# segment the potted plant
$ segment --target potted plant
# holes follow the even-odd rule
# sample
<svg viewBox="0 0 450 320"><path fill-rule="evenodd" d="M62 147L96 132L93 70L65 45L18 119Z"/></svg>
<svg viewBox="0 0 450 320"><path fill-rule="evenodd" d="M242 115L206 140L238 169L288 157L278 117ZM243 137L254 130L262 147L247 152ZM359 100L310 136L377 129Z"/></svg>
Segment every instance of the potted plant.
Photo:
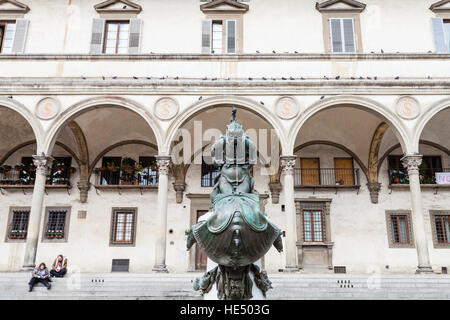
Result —
<svg viewBox="0 0 450 320"><path fill-rule="evenodd" d="M122 170L129 174L130 174L134 173L135 169L136 162L134 159L127 157L123 158L121 165L122 169Z"/></svg>
<svg viewBox="0 0 450 320"><path fill-rule="evenodd" d="M107 170L111 171L112 172L117 172L119 169L119 167L114 164L116 163L112 162L111 163L107 163L107 167L106 165Z"/></svg>
<svg viewBox="0 0 450 320"><path fill-rule="evenodd" d="M17 237L17 231L13 230L14 231L11 231L9 238L12 239L16 239Z"/></svg>
<svg viewBox="0 0 450 320"><path fill-rule="evenodd" d="M61 231L59 231L55 233L55 237L58 239L62 239L63 237L63 232Z"/></svg>
<svg viewBox="0 0 450 320"><path fill-rule="evenodd" d="M76 168L74 167L70 167L69 169L69 173L72 174L76 172Z"/></svg>
<svg viewBox="0 0 450 320"><path fill-rule="evenodd" d="M9 165L5 165L4 164L3 169L5 173L11 171L12 167Z"/></svg>
<svg viewBox="0 0 450 320"><path fill-rule="evenodd" d="M46 237L49 239L53 239L55 237L55 233L51 231L47 231L49 232L46 232Z"/></svg>

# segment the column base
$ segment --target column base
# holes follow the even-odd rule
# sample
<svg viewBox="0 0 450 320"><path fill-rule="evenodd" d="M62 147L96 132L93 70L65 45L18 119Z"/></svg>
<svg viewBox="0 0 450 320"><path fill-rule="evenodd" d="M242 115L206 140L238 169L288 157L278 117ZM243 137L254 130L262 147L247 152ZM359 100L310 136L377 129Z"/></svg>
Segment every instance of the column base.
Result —
<svg viewBox="0 0 450 320"><path fill-rule="evenodd" d="M169 272L166 266L164 265L155 265L152 269L153 272L162 273L167 273Z"/></svg>
<svg viewBox="0 0 450 320"><path fill-rule="evenodd" d="M433 271L431 267L422 267L420 265L416 271L416 274L426 274L433 273Z"/></svg>
<svg viewBox="0 0 450 320"><path fill-rule="evenodd" d="M33 271L35 267L35 265L23 265L21 269L21 271Z"/></svg>
<svg viewBox="0 0 450 320"><path fill-rule="evenodd" d="M286 266L283 270L283 272L293 273L294 272L298 272L300 269L297 267L288 267Z"/></svg>

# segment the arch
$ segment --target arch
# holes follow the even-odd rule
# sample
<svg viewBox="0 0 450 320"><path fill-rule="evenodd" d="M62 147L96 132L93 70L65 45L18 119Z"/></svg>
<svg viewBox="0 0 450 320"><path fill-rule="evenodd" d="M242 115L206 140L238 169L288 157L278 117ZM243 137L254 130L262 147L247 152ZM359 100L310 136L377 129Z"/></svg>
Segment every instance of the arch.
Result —
<svg viewBox="0 0 450 320"><path fill-rule="evenodd" d="M446 148L445 147L431 141L425 140L421 140L420 139L419 144L428 145L435 148L440 150L444 152L448 155L450 156L450 150ZM388 157L391 152L400 147L400 145L399 143L393 146L388 149L387 150L379 160L378 163L378 172L380 171L382 163Z"/></svg>
<svg viewBox="0 0 450 320"><path fill-rule="evenodd" d="M236 96L218 96L202 100L193 104L179 114L172 123L168 129L164 146L164 150L160 151L166 155L170 154L170 146L179 128L189 120L209 107L219 105L236 105L236 106L249 111L259 116L269 123L276 132L280 141L282 150L286 150L287 140L281 123L272 113L260 104L250 99Z"/></svg>
<svg viewBox="0 0 450 320"><path fill-rule="evenodd" d="M96 164L104 155L113 150L117 148L125 145L134 144L145 145L150 147L158 151L158 147L156 145L146 141L140 140L125 140L120 142L119 142L107 147L103 151L99 153L89 166L88 176L88 180L89 180L91 176Z"/></svg>
<svg viewBox="0 0 450 320"><path fill-rule="evenodd" d="M19 150L27 146L31 145L36 144L36 140L30 140L16 146L8 151L1 159L0 157L0 166L13 154ZM58 141L56 141L56 145L60 146L62 148L72 156L77 163L77 164L80 169L81 164L80 160L72 149L66 145Z"/></svg>
<svg viewBox="0 0 450 320"><path fill-rule="evenodd" d="M148 124L151 128L156 138L157 145L161 146L163 140L160 127L157 122L153 119L152 115L147 111L145 107L132 100L121 97L111 96L102 96L100 97L90 98L77 103L64 110L56 119L47 134L44 145L44 150L46 153L50 153L57 136L62 127L72 119L81 113L90 109L101 108L105 106L105 105L110 106L123 107L141 116Z"/></svg>
<svg viewBox="0 0 450 320"><path fill-rule="evenodd" d="M410 140L406 129L393 112L381 104L373 100L366 98L349 95L341 95L333 97L326 98L309 106L296 122L294 126L290 130L289 135L290 139L289 144L289 150L293 150L295 145L295 141L300 130L306 122L317 113L326 109L336 108L342 105L359 109L370 112L382 117L384 121L385 121L393 127L398 140L399 140L402 147L405 151L410 152Z"/></svg>
<svg viewBox="0 0 450 320"><path fill-rule="evenodd" d="M450 107L450 98L446 98L439 101L433 105L424 113L415 127L413 141L412 140L414 151L418 152L420 142L420 138L422 134L425 127L432 118L440 112Z"/></svg>
<svg viewBox="0 0 450 320"><path fill-rule="evenodd" d="M10 109L16 112L24 118L31 127L35 137L37 146L37 154L43 150L42 146L43 140L43 129L41 123L36 118L24 105L13 99L5 98L0 97L0 107L2 106Z"/></svg>
<svg viewBox="0 0 450 320"><path fill-rule="evenodd" d="M360 167L366 177L367 181L369 181L368 178L368 170L367 168L359 157L352 151L343 145L341 144L330 141L320 140L313 140L315 141L310 141L308 142L295 147L294 151L294 155L295 154L302 149L312 145L326 145L335 147L345 152L353 157Z"/></svg>

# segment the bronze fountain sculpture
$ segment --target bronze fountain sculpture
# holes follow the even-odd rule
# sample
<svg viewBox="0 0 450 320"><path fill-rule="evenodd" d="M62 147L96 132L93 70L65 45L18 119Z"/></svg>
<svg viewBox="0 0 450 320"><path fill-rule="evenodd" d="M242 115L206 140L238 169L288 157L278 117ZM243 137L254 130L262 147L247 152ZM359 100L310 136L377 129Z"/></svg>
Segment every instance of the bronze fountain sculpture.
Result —
<svg viewBox="0 0 450 320"><path fill-rule="evenodd" d="M214 182L214 186L211 196L211 213L207 219L192 226L186 233L188 251L196 242L211 260L219 265L206 272L201 279L194 280L194 289L199 290L204 294L209 292L215 283L218 299L223 300L251 299L253 282L254 282L264 295L271 285L266 273L254 264L258 260L268 252L272 245L280 252L282 251L281 231L267 219L261 211L259 194L254 188L254 179L250 174L250 170L256 162L256 147L236 119L236 108L233 108L231 122L227 127L226 135L222 135L212 146L211 154L214 165L220 167L220 172ZM250 275L250 271L253 275L253 281Z"/></svg>

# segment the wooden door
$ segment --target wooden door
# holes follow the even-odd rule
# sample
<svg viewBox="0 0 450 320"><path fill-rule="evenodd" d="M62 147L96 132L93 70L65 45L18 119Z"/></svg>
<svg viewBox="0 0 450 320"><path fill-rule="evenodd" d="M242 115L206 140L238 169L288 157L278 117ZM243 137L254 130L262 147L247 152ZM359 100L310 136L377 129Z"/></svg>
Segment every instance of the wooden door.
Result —
<svg viewBox="0 0 450 320"><path fill-rule="evenodd" d="M320 173L319 158L302 158L300 159L301 171L301 181L302 185L320 185Z"/></svg>
<svg viewBox="0 0 450 320"><path fill-rule="evenodd" d="M207 266L207 256L197 243L196 242L195 257L195 269L198 270L206 270ZM209 211L206 210L197 210L197 221L203 215Z"/></svg>
<svg viewBox="0 0 450 320"><path fill-rule="evenodd" d="M335 176L336 183L340 184L341 185L354 185L354 174L353 159L351 158L335 158L334 160Z"/></svg>

